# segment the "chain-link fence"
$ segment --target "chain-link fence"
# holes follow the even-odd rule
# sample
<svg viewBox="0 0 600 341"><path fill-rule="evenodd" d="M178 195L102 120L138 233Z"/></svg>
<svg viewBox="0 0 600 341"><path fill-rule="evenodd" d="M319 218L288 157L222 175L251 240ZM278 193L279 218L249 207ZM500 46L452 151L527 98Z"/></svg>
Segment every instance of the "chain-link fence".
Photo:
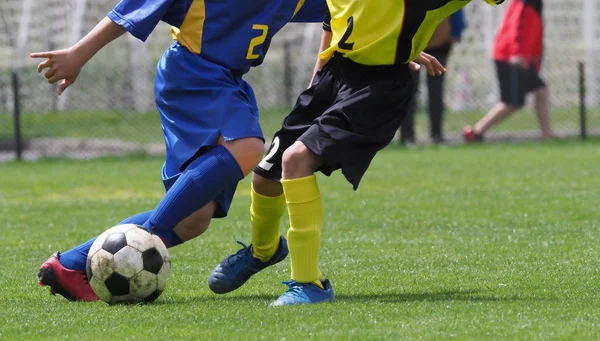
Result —
<svg viewBox="0 0 600 341"><path fill-rule="evenodd" d="M61 97L55 96L55 87L47 84L34 68L38 61L27 58L30 52L68 47L79 39L104 17L116 1L56 0L3 0L0 4L0 158L13 158L17 147L15 136L21 134L24 157L31 158L51 156L89 157L95 155L136 152L159 153L163 152L161 128L153 99L153 82L155 66L162 53L172 43L167 25L160 25L145 44L130 36L120 38L93 58L84 69L77 82ZM585 109L587 134L600 134L600 89L597 51L600 35L600 4L595 0L545 0L545 55L542 73L548 83L551 94L553 128L560 137L579 135L581 130L581 112ZM496 102L499 96L494 66L490 56L491 45L504 11L503 7L493 8L480 1L474 1L464 9L468 27L462 41L454 47L449 61L445 95L446 109L444 128L448 141L460 141L462 126L476 122ZM246 78L254 87L261 109L261 119L267 137L273 133L301 90L307 85L311 75L321 30L319 24L290 24L277 34L263 66L253 69ZM540 133L534 114L529 105L487 134L492 138L536 138ZM427 119L421 104L416 119L417 139L427 141ZM585 82L581 82L579 64L584 66ZM427 94L424 88L419 97L421 103ZM582 88L586 95L584 106L581 101ZM18 111L20 120L15 125L15 115Z"/></svg>

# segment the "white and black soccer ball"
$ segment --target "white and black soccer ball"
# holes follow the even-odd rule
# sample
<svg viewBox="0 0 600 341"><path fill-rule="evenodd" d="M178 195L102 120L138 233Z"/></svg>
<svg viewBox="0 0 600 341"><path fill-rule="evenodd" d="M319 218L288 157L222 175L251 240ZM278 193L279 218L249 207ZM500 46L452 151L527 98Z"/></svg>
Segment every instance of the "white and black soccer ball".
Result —
<svg viewBox="0 0 600 341"><path fill-rule="evenodd" d="M157 299L164 290L170 271L170 260L168 251L161 239L140 226L132 224L125 224L113 227L107 230L98 237L92 245L88 254L86 269L88 280L93 290L100 299L110 304L117 303L132 303L151 302Z"/></svg>

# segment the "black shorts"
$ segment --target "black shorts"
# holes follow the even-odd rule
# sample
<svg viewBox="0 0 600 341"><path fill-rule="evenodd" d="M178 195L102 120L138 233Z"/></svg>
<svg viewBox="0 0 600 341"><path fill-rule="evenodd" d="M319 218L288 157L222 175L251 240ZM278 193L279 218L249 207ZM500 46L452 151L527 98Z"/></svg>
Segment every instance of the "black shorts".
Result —
<svg viewBox="0 0 600 341"><path fill-rule="evenodd" d="M537 70L532 66L526 69L512 65L506 62L499 61L495 61L501 96L501 102L517 107L522 107L525 103L525 98L526 94L533 91L546 86L545 82L541 79Z"/></svg>
<svg viewBox="0 0 600 341"><path fill-rule="evenodd" d="M291 113L284 119L282 127L275 135L268 153L261 163L253 170L259 175L278 182L281 178L283 152L297 140L302 142L309 149L324 160L324 164L317 170L329 176L335 170L342 169L343 174L356 190L362 177L377 152L387 146L392 140L410 106L413 94L413 81L407 65L366 66L354 62L340 55L336 55L317 73L311 86L300 95Z"/></svg>

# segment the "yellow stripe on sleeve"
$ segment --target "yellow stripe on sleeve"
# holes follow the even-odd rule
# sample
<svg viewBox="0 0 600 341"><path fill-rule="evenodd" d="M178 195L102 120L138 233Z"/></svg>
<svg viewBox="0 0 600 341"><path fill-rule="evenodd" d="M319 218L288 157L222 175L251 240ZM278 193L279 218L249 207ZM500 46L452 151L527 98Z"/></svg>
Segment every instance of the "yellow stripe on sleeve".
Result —
<svg viewBox="0 0 600 341"><path fill-rule="evenodd" d="M297 5L294 11L292 18L295 16L302 7L305 1L306 0L299 0Z"/></svg>

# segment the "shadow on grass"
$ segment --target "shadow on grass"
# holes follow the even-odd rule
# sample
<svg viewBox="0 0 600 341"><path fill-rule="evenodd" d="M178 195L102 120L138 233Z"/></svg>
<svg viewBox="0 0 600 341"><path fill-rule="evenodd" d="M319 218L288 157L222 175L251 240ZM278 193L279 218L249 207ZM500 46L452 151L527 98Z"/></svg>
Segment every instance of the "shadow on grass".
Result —
<svg viewBox="0 0 600 341"><path fill-rule="evenodd" d="M198 296L172 297L160 299L150 304L159 305L182 304L193 303L195 304L200 303L227 302L231 303L240 302L263 301L267 304L277 299L278 295L258 294L254 295L220 295Z"/></svg>
<svg viewBox="0 0 600 341"><path fill-rule="evenodd" d="M364 303L368 302L383 303L418 302L458 301L482 302L505 301L527 301L533 298L514 296L485 296L481 290L449 290L447 291L428 292L418 293L400 293L394 292L375 294L362 294L348 295L344 294L336 295L336 300L340 302L357 303Z"/></svg>
<svg viewBox="0 0 600 341"><path fill-rule="evenodd" d="M415 293L403 293L393 292L373 294L339 294L335 296L338 303L359 303L363 304L368 303L391 303L414 302L430 302L453 301L476 302L495 302L540 300L540 298L535 298L520 296L499 296L485 295L483 290L450 290L446 291ZM277 299L278 295L256 294L254 295L220 295L198 296L174 297L164 298L151 304L154 305L161 305L197 303L231 303L257 301L263 301L255 303L263 303L268 304Z"/></svg>

